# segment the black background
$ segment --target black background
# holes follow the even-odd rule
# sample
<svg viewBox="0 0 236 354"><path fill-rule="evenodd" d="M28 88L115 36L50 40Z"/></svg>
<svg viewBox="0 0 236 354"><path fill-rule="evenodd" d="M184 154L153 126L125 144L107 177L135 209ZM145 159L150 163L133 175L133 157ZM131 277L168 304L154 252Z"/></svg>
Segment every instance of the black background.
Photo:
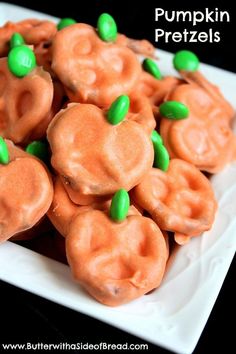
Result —
<svg viewBox="0 0 236 354"><path fill-rule="evenodd" d="M115 17L120 32L134 38L147 38L155 45L155 28L159 27L169 31L181 31L185 28L204 31L211 27L216 31L221 31L221 43L212 44L206 43L191 44L184 43L162 43L156 44L157 47L173 52L185 48L193 50L200 57L201 61L236 72L236 53L235 46L236 24L235 13L232 7L226 1L216 2L204 1L191 4L187 1L175 1L174 5L169 1L120 1L105 0L101 1L81 0L73 1L67 0L56 3L48 0L35 3L31 1L8 1L10 2L59 17L73 17L78 21L96 25L97 18L101 12L108 12ZM50 343L65 342L72 343L81 342L98 343L102 341L110 343L144 343L146 342L89 317L85 316L1 282L0 286L1 302L0 342L21 343L28 341ZM235 306L233 300L235 296L235 287L233 287L233 279L235 279L235 261L231 267L207 324L193 354L206 354L214 352L230 353L234 347L234 330ZM188 23L183 24L169 23L162 21L155 24L154 17L154 7L161 7L165 9L182 10L200 10L206 7L213 9L217 7L222 10L230 11L231 23L203 24L194 28ZM149 344L149 350L145 353L170 353L156 346Z"/></svg>
<svg viewBox="0 0 236 354"><path fill-rule="evenodd" d="M107 12L114 16L117 23L119 32L123 33L132 38L146 38L155 44L155 28L162 28L167 31L183 31L184 27L190 30L206 31L211 27L216 31L221 32L221 43L170 43L166 44L162 41L156 44L157 47L173 52L186 48L194 51L199 57L201 61L233 71L236 71L236 53L235 46L236 24L236 12L232 6L233 1L226 0L222 1L216 0L212 1L208 0L200 0L196 1L184 0L179 1L161 0L144 0L140 1L124 0L53 0L41 1L24 0L20 1L8 1L10 2L50 14L59 17L71 17L80 22L84 22L96 26L98 16L103 12ZM167 10L202 10L207 7L211 10L218 9L230 12L230 23L226 22L222 23L202 23L197 26L193 27L191 23L184 23L168 22L161 18L159 22L155 22L155 7L161 7Z"/></svg>

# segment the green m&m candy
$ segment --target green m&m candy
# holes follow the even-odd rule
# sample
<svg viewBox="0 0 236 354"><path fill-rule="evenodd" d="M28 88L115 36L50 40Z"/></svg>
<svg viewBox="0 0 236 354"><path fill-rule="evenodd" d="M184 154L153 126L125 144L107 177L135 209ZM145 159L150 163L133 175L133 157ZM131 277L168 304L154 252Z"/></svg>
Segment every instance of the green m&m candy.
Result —
<svg viewBox="0 0 236 354"><path fill-rule="evenodd" d="M128 213L130 204L130 200L128 192L124 189L120 189L113 196L110 208L110 215L111 219L117 222L119 222L123 221L126 217Z"/></svg>
<svg viewBox="0 0 236 354"><path fill-rule="evenodd" d="M74 19L70 18L64 18L60 20L57 26L58 31L64 28L74 24L77 23Z"/></svg>
<svg viewBox="0 0 236 354"><path fill-rule="evenodd" d="M13 47L10 51L8 55L8 67L12 74L18 77L23 77L30 73L36 66L36 60L34 52L28 47L24 45L18 45L20 46Z"/></svg>
<svg viewBox="0 0 236 354"><path fill-rule="evenodd" d="M163 144L163 142L162 137L156 132L158 131L153 130L151 135L151 139L153 144L154 152L154 161L153 166L162 170L163 171L167 171L169 164L169 155L167 150Z"/></svg>
<svg viewBox="0 0 236 354"><path fill-rule="evenodd" d="M40 141L33 141L32 143L28 144L28 145L25 150L30 154L35 156L39 158L40 160L45 161L47 160L48 155L48 151L47 146L44 142Z"/></svg>
<svg viewBox="0 0 236 354"><path fill-rule="evenodd" d="M104 13L99 16L97 23L98 34L100 38L104 41L109 42L113 42L116 40L117 36L117 26L115 21L113 17L110 15L106 13Z"/></svg>
<svg viewBox="0 0 236 354"><path fill-rule="evenodd" d="M183 70L184 71L188 71L193 72L197 70L198 70L199 64L199 60L197 56L192 52L187 50L181 50L176 53L173 59L173 64L176 70L179 71Z"/></svg>
<svg viewBox="0 0 236 354"><path fill-rule="evenodd" d="M0 164L4 164L5 165L9 163L9 154L7 145L5 141L1 136L0 139Z"/></svg>
<svg viewBox="0 0 236 354"><path fill-rule="evenodd" d="M151 135L151 139L154 145L155 144L163 144L163 142L162 138L159 133L155 130L153 130Z"/></svg>
<svg viewBox="0 0 236 354"><path fill-rule="evenodd" d="M168 169L169 163L170 157L169 159L169 154L167 150L163 144L159 144L155 143L153 144L154 150L154 162L153 166L162 170L163 171L167 171Z"/></svg>
<svg viewBox="0 0 236 354"><path fill-rule="evenodd" d="M143 62L143 69L148 72L157 79L159 79L159 81L162 77L159 69L157 65L154 60L153 60L149 58L145 58Z"/></svg>
<svg viewBox="0 0 236 354"><path fill-rule="evenodd" d="M127 114L129 109L130 103L129 97L126 95L121 95L112 103L109 109L107 114L107 118L110 124L114 125L118 124L124 119Z"/></svg>
<svg viewBox="0 0 236 354"><path fill-rule="evenodd" d="M11 49L18 46L22 45L26 44L25 43L24 39L20 33L15 32L11 37L10 42L10 49Z"/></svg>
<svg viewBox="0 0 236 354"><path fill-rule="evenodd" d="M182 103L178 101L166 101L160 105L159 109L161 116L169 119L178 120L187 118L189 115L189 110L187 106Z"/></svg>

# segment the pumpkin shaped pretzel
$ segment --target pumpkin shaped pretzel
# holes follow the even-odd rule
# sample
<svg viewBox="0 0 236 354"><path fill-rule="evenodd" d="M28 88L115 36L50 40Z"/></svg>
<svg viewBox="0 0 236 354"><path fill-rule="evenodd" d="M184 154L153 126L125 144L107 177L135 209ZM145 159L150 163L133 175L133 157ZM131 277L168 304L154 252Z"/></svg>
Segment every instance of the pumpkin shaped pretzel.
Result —
<svg viewBox="0 0 236 354"><path fill-rule="evenodd" d="M213 223L217 205L215 200L213 191L209 181L194 165L179 159L171 159L168 170L166 173L156 168L151 169L138 186L132 190L131 195L135 202L146 210L161 229L183 235L189 239L189 237L200 235L202 232L210 229ZM180 243L184 243L183 239Z"/></svg>
<svg viewBox="0 0 236 354"><path fill-rule="evenodd" d="M128 47L102 41L93 27L86 24L79 23L67 27L59 31L56 35L53 41L52 56L52 68L64 85L67 93L72 102L76 102L93 103L101 107L106 107L115 99L124 92L128 94L134 89L141 72L141 66L135 54Z"/></svg>
<svg viewBox="0 0 236 354"><path fill-rule="evenodd" d="M46 213L50 206L53 196L53 188L50 176L45 167L39 160L18 148L10 141L1 139L1 153L5 150L5 157L8 155L7 161L0 165L0 243L21 232L29 229L38 223Z"/></svg>
<svg viewBox="0 0 236 354"><path fill-rule="evenodd" d="M70 104L65 110L61 110L54 118L49 125L47 133L52 152L52 157L51 161L52 165L60 176L71 200L75 203L81 205L85 205L90 204L102 198L107 199L117 190L121 188L129 190L139 183L152 166L154 153L150 137L144 130L141 125L129 119L125 119L118 124L114 125L110 124L107 119L107 113L94 105L84 104Z"/></svg>
<svg viewBox="0 0 236 354"><path fill-rule="evenodd" d="M66 239L66 249L68 261L75 279L96 299L103 304L111 306L117 306L132 300L152 290L160 285L165 269L168 254L165 240L160 230L157 226L151 219L141 216L134 215L128 216L122 223L117 223L110 219L107 213L97 210L93 210L81 214L76 217L71 224L69 233Z"/></svg>

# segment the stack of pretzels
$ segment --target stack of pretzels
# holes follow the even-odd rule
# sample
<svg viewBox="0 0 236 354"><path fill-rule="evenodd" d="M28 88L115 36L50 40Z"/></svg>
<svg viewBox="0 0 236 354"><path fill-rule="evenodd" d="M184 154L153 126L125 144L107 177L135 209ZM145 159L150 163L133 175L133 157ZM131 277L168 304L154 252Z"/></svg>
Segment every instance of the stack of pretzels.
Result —
<svg viewBox="0 0 236 354"><path fill-rule="evenodd" d="M97 28L73 21L58 24L52 22L30 19L15 23L7 22L0 31L0 241L13 240L30 243L40 248L47 248L46 253L68 262L74 277L95 299L106 305L117 306L135 299L160 286L165 272L169 254L174 244L183 245L211 228L214 221L217 205L208 176L221 170L236 157L236 140L231 128L234 110L224 98L217 87L211 84L196 68L190 70L191 54L183 68L176 67L179 76L162 76L155 61L155 51L150 42L134 40L117 33L115 20L106 13L98 21ZM28 65L25 47L35 56L36 65ZM21 65L30 67L26 75L17 69ZM140 62L142 56L146 57L145 62ZM53 235L53 243L47 241ZM26 60L17 59L22 55Z"/></svg>

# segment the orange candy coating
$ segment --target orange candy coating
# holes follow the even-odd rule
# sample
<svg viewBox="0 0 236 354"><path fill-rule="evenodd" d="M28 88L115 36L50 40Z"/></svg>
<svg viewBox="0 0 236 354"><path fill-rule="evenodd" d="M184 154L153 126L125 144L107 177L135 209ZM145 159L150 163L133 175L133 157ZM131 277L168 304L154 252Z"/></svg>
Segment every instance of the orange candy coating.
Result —
<svg viewBox="0 0 236 354"><path fill-rule="evenodd" d="M137 85L136 91L142 95L146 96L149 100L152 105L152 106L156 107L160 105L168 94L177 86L181 83L181 80L177 78L170 76L163 77L160 81L154 77L150 74L146 72L143 71L140 77L140 79Z"/></svg>
<svg viewBox="0 0 236 354"><path fill-rule="evenodd" d="M128 216L124 222L120 223L113 222L104 212L95 210L81 214L76 217L71 225L69 234L66 239L66 249L68 261L75 279L94 297L101 303L111 306L117 306L132 300L146 293L159 286L163 276L167 259L167 248L165 240L161 232L155 223L151 219L136 215Z"/></svg>
<svg viewBox="0 0 236 354"><path fill-rule="evenodd" d="M139 185L132 190L132 196L135 202L146 210L161 229L189 236L196 236L205 231L210 229L213 223L217 205L214 196L214 194L209 181L194 165L178 159L171 159L167 173L153 167Z"/></svg>
<svg viewBox="0 0 236 354"><path fill-rule="evenodd" d="M61 175L64 185L68 193L70 198L74 203L82 205L90 204L98 198L103 197L110 198L118 189L123 188L128 191L140 182L151 167L153 162L154 154L152 143L150 137L139 124L128 119L115 126L109 124L103 111L94 105L82 104L70 104L68 108L59 112L53 119L48 128L47 134L52 152L52 157L51 162L56 171Z"/></svg>
<svg viewBox="0 0 236 354"><path fill-rule="evenodd" d="M147 97L141 94L139 94L133 93L130 97L130 108L127 117L127 119L129 119L141 124L145 131L150 135L153 130L155 129L156 125L156 121L153 113L152 106L149 101Z"/></svg>
<svg viewBox="0 0 236 354"><path fill-rule="evenodd" d="M52 203L47 213L49 218L52 223L62 236L66 237L69 231L70 225L72 221L77 215L94 209L99 210L105 211L109 211L111 199L106 200L102 201L97 200L97 201L91 204L87 205L78 205L72 202L69 197L61 180L59 177L56 177L54 181L54 194ZM140 211L132 204L129 209L128 215L141 215Z"/></svg>
<svg viewBox="0 0 236 354"><path fill-rule="evenodd" d="M55 35L57 30L56 26L53 22L45 20L31 19L28 19L14 23L12 22L7 22L4 26L0 27L0 57L6 56L9 50L9 42L13 33L17 32L21 34L25 40L26 44L31 44L35 45L41 42L51 40Z"/></svg>
<svg viewBox="0 0 236 354"><path fill-rule="evenodd" d="M40 138L44 135L46 130L45 121L48 123L53 97L53 85L50 75L41 68L37 67L29 74L23 78L18 78L11 74L7 66L7 58L1 58L0 61L0 135L6 138L10 139L16 143L26 144L32 140Z"/></svg>
<svg viewBox="0 0 236 354"><path fill-rule="evenodd" d="M190 110L189 118L177 121L173 121L163 118L161 122L160 129L161 135L171 157L182 159L194 164L199 169L212 173L218 172L229 162L236 158L236 140L230 125L230 121L233 115L233 111L229 104L223 98L215 88L209 83L211 90L207 90L203 88L198 84L194 83L189 84L185 83L176 87L168 96L167 100L179 101L185 104ZM205 80L202 80L202 86L206 86ZM198 74L198 83L201 78Z"/></svg>
<svg viewBox="0 0 236 354"><path fill-rule="evenodd" d="M65 86L68 96L72 102L80 102L97 104L98 106L107 107L120 95L124 93L129 94L135 87L141 72L141 66L135 54L127 47L111 43L106 43L99 38L94 28L86 24L79 23L66 27L57 33L53 42L52 57L52 68L62 82Z"/></svg>
<svg viewBox="0 0 236 354"><path fill-rule="evenodd" d="M45 167L40 161L14 146L12 142L6 140L9 151L10 161L7 165L0 165L0 243L23 231L27 230L35 225L45 215L51 204L53 196L53 188L51 179Z"/></svg>

